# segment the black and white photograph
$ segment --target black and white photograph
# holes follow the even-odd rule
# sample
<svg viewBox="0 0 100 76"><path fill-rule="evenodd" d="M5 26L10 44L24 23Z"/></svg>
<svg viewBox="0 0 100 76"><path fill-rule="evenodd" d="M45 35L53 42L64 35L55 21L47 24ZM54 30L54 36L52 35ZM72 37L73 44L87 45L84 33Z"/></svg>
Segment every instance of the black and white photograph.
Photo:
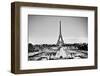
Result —
<svg viewBox="0 0 100 76"><path fill-rule="evenodd" d="M87 59L88 57L88 17L65 16L60 16L44 15L28 15L28 61L34 61L51 60L61 60L78 59Z"/></svg>

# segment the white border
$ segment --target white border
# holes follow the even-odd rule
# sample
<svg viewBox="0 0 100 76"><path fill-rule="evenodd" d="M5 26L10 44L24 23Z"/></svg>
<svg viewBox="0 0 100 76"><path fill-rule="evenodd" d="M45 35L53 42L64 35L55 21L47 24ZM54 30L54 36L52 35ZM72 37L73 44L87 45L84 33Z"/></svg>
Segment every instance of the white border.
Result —
<svg viewBox="0 0 100 76"><path fill-rule="evenodd" d="M30 69L35 69L50 68L65 67L86 66L94 65L94 11L83 10L63 9L59 9L53 8L55 9L50 8L46 8L34 7L21 7L20 10L20 18L21 16L20 25L20 48L21 46L20 51L20 68L21 70ZM76 17L74 16L81 17L88 17L88 59L80 59L64 60L55 60L51 61L53 60L47 61L28 61L28 40L27 42L28 38L28 14L39 15L47 15L62 16L72 16Z"/></svg>

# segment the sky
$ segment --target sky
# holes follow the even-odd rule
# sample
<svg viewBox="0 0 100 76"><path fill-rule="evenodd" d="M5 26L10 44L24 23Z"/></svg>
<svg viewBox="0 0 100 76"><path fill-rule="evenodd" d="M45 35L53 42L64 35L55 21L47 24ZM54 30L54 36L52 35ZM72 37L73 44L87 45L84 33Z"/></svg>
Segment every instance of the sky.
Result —
<svg viewBox="0 0 100 76"><path fill-rule="evenodd" d="M83 42L87 43L88 41L88 18L86 17L78 17L62 16L55 16L39 15L28 15L28 42L34 44L56 44L59 36L59 30L60 20L61 22L61 29L64 42L65 43L83 43Z"/></svg>

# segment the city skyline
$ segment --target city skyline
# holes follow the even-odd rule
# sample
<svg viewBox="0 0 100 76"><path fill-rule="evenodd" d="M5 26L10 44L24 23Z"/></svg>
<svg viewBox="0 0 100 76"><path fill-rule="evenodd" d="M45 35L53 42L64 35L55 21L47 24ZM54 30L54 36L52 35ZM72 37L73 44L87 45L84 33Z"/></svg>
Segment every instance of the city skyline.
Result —
<svg viewBox="0 0 100 76"><path fill-rule="evenodd" d="M59 33L59 21L61 21L62 30L62 34L64 42L67 43L87 43L88 41L88 29L87 31L88 27L87 23L88 19L85 17L73 17L63 16L65 17L59 16L50 16L34 15L29 15L28 18L28 32L29 30L28 34L29 36L28 40L29 38L28 42L34 44L56 44L58 39Z"/></svg>

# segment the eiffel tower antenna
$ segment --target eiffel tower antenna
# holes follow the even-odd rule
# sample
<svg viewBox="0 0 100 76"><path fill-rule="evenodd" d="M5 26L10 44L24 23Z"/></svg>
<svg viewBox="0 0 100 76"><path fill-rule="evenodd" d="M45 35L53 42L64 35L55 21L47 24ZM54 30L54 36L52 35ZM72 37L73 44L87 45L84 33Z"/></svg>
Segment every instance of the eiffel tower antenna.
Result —
<svg viewBox="0 0 100 76"><path fill-rule="evenodd" d="M60 24L59 31L59 35L57 43L57 45L61 46L65 43L64 42L61 31L61 21L59 22Z"/></svg>
<svg viewBox="0 0 100 76"><path fill-rule="evenodd" d="M61 20L60 22L60 36L61 34Z"/></svg>

